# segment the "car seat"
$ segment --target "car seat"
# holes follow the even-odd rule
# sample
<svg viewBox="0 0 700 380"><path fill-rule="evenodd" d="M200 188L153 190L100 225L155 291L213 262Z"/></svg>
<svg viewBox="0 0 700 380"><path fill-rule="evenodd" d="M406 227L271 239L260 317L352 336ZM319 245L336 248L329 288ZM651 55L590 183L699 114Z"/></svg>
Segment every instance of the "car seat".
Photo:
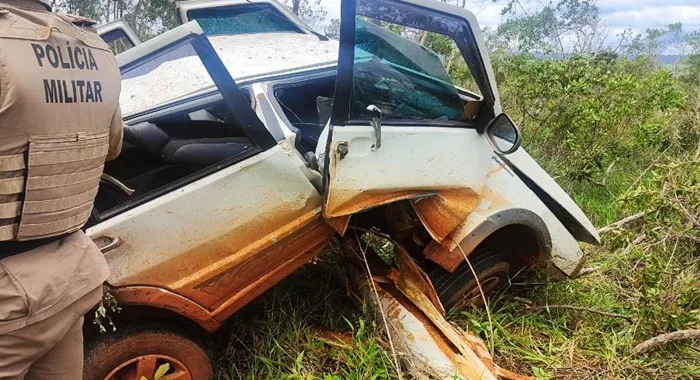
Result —
<svg viewBox="0 0 700 380"><path fill-rule="evenodd" d="M251 148L253 144L248 138L235 136L221 137L223 129L221 123L208 121L193 121L187 125L188 136L171 136L154 123L144 122L132 125L126 125L124 129L124 140L162 159L166 164L187 166L201 168L209 166L231 157L235 156ZM212 123L217 124L216 129L212 128Z"/></svg>

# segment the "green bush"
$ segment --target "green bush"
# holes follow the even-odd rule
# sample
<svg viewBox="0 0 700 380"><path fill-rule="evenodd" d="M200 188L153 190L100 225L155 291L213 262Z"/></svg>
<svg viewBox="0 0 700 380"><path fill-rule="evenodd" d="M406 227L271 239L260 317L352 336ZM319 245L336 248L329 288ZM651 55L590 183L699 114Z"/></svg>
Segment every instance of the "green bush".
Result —
<svg viewBox="0 0 700 380"><path fill-rule="evenodd" d="M564 60L537 59L530 55L510 56L494 56L494 63L504 108L518 122L524 134L526 148L534 155L540 158L553 174L575 180L601 181L608 166L614 161L662 150L674 143L677 136L674 117L687 107L688 97L670 71L653 67L646 59L631 60L618 58L613 55L577 56Z"/></svg>

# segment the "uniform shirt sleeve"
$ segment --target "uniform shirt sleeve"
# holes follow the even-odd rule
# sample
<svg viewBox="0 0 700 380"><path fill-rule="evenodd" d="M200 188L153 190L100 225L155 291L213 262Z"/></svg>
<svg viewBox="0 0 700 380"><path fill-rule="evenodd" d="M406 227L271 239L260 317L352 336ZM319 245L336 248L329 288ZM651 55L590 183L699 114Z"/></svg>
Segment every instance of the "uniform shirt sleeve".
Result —
<svg viewBox="0 0 700 380"><path fill-rule="evenodd" d="M106 161L110 161L116 158L120 153L122 148L123 132L123 122L121 113L119 105L117 106L111 122L110 128L109 141L109 149Z"/></svg>

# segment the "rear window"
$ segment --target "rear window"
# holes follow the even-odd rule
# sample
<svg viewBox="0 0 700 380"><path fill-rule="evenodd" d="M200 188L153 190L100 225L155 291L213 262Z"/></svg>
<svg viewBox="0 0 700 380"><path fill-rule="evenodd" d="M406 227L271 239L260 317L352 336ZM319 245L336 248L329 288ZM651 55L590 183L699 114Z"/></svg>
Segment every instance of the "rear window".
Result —
<svg viewBox="0 0 700 380"><path fill-rule="evenodd" d="M230 7L225 7L202 9L194 9L187 12L189 21L196 20L207 35L230 35L259 33L288 32L303 33L303 31L275 8L266 4L250 4L248 5L238 5Z"/></svg>

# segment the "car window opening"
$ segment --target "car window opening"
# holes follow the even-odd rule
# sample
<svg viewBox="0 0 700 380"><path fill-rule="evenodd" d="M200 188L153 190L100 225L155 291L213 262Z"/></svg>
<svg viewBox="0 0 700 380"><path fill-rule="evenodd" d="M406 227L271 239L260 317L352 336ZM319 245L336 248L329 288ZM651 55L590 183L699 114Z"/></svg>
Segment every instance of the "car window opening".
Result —
<svg viewBox="0 0 700 380"><path fill-rule="evenodd" d="M355 55L353 71L353 83L350 108L350 119L368 120L371 116L366 110L368 105L373 104L382 110L384 119L434 120L455 121L464 120L465 98L455 85L453 77L470 88L476 88L473 78L461 57L441 56L430 48L438 50L445 44L455 44L449 37L363 17L358 17L356 21L355 36Z"/></svg>
<svg viewBox="0 0 700 380"><path fill-rule="evenodd" d="M107 43L112 51L115 55L119 54L134 47L135 45L123 30L119 29L116 29L105 33L101 35L102 39Z"/></svg>
<svg viewBox="0 0 700 380"><path fill-rule="evenodd" d="M315 151L320 134L330 118L332 110L333 97L335 86L335 76L329 76L306 81L296 84L280 86L274 90L275 97L289 122L297 134L297 147L302 153Z"/></svg>
<svg viewBox="0 0 700 380"><path fill-rule="evenodd" d="M95 203L95 208L99 214L175 182L228 159L239 156L248 151L256 149L256 146L233 121L229 111L222 101L202 108L176 112L144 122L125 126L122 153L117 159L106 164L104 173L113 178L102 179Z"/></svg>

